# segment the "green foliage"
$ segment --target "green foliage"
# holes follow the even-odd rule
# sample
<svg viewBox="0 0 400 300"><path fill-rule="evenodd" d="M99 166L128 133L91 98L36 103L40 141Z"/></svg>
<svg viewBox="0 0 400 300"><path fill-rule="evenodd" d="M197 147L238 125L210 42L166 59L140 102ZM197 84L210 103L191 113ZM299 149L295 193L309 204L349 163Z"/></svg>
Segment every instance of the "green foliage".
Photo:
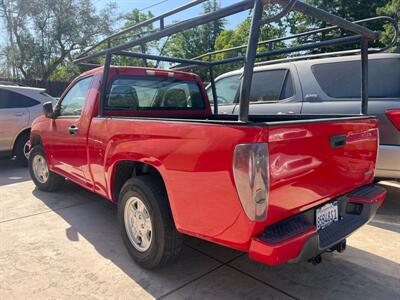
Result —
<svg viewBox="0 0 400 300"><path fill-rule="evenodd" d="M217 20L201 26L178 33L171 38L165 48L165 53L171 56L185 58L193 58L213 50L217 38L223 30L225 21L226 20ZM217 0L208 0L203 6L204 14L219 9L219 5ZM200 74L203 78L208 78L208 70L200 69L196 69L196 73Z"/></svg>
<svg viewBox="0 0 400 300"><path fill-rule="evenodd" d="M217 20L201 26L178 33L169 40L165 50L169 55L184 58L192 58L213 50L216 39L223 30L225 21L223 20ZM209 0L203 5L204 13L214 11L219 9L218 0Z"/></svg>
<svg viewBox="0 0 400 300"><path fill-rule="evenodd" d="M244 56L246 53L246 48L248 41L251 23L251 18L249 17L239 24L236 30L226 30L221 33L216 40L215 45L215 50L221 50L234 47L245 46L239 49L218 54L212 56L212 60L219 60L239 56ZM264 41L283 36L285 35L285 26L280 22L267 25L260 28L260 33L259 42ZM216 70L217 75L230 70L240 68L243 64L243 62L237 62L231 64L218 66ZM264 19L268 15L272 15L276 13L278 8L275 6L268 6L264 12ZM262 52L267 50L269 46L263 44L258 47L257 51ZM273 45L274 49L284 47L284 43L276 43Z"/></svg>
<svg viewBox="0 0 400 300"><path fill-rule="evenodd" d="M386 5L382 7L377 9L377 13L380 15L385 15L389 16L393 18L397 21L398 26L400 27L400 0L391 0L391 1L386 4ZM383 40L385 44L389 43L394 35L394 31L392 26L386 25L385 24L383 35ZM390 49L390 51L400 53L400 39L398 36L396 44Z"/></svg>
<svg viewBox="0 0 400 300"><path fill-rule="evenodd" d="M98 13L91 0L0 0L0 17L7 32L6 45L0 48L0 62L3 67L0 73L4 75L16 75L27 79L56 80L70 80L81 72L72 62L72 57L94 43L100 38L111 34L117 18L114 13L116 7L111 4ZM225 20L219 20L177 34L167 39L167 43L161 46L159 41L151 42L141 46L133 47L133 51L157 54L160 53L175 57L192 58L212 51L247 45L250 26L250 16L234 29L224 30ZM400 27L400 0L305 0L307 3L350 20L355 20L382 15L388 15L396 19ZM292 13L282 21L260 28L260 41L283 36L289 32L297 33L329 25L298 13ZM153 17L151 12L144 13L136 9L119 17L124 21L123 28L127 28ZM119 39L112 42L111 46L123 43L154 30L152 23L145 27L126 34ZM384 30L381 43L373 43L371 47L380 46L388 43L393 35L393 28L376 23L367 26L373 30ZM116 57L113 62L120 65L155 66L154 62L133 58ZM339 30L327 35L322 34L307 38L299 39L291 44L297 44L336 37L345 34ZM211 60L219 60L245 54L246 46L241 49L211 56ZM208 0L203 5L204 14L219 9L219 0ZM217 67L216 72L218 74L243 66L242 62ZM265 8L264 16L276 14L282 7L275 5L269 5ZM200 69L192 70L199 74L206 80L208 79L208 70ZM400 52L400 40L390 51ZM274 49L287 46L283 43L273 44ZM265 51L268 47L264 45L258 47L258 52ZM103 44L94 51L109 47ZM342 50L348 47L338 47L333 50ZM101 58L94 62L102 63L104 58Z"/></svg>
<svg viewBox="0 0 400 300"><path fill-rule="evenodd" d="M121 16L119 18L125 22L122 27L119 31L129 28L149 19L155 16L150 12L144 13L137 9L133 9L132 11ZM130 31L116 38L112 39L110 46L112 47L120 45L128 42L136 38L154 30L154 27L152 23L149 24ZM148 67L154 67L155 65L152 61L148 61L143 59L129 57L115 56L114 55L112 63L120 66L124 65ZM137 52L145 53L149 53L154 52L159 50L159 44L156 40L155 41L131 48L130 51ZM109 47L107 43L103 43L91 51L94 53L103 50ZM104 57L93 59L92 63L104 64Z"/></svg>
<svg viewBox="0 0 400 300"><path fill-rule="evenodd" d="M125 20L122 30L140 23L155 16L149 11L148 13L144 13L137 9L135 9L121 17ZM148 25L129 32L116 41L112 42L112 47L127 42L136 38L146 33L154 30L153 24L148 24ZM122 57L118 56L120 57L115 57L113 62L118 65L144 66L150 67L155 66L150 62L142 59L134 58ZM151 42L149 43L135 47L132 50L137 52L148 53L149 51L158 49L158 42Z"/></svg>
<svg viewBox="0 0 400 300"><path fill-rule="evenodd" d="M73 63L71 59L66 59L63 63L59 64L52 73L49 78L50 81L62 81L69 82L71 81L81 73L81 71L78 66Z"/></svg>
<svg viewBox="0 0 400 300"><path fill-rule="evenodd" d="M305 2L309 4L346 19L350 21L354 21L368 18L375 17L377 8L386 4L388 0L305 0ZM296 12L290 14L286 21L291 33L298 33L323 27L330 26L330 24ZM308 42L325 40L345 35L346 33L340 30L336 30L329 33L322 33L312 36L298 39L292 44L302 44ZM360 45L346 45L344 46L337 46L329 49L336 51L348 49L356 49ZM375 30L382 30L382 25L377 23L368 23L368 28ZM369 45L372 47L378 47L383 45L378 41ZM312 53L325 52L327 49L319 49L311 51Z"/></svg>

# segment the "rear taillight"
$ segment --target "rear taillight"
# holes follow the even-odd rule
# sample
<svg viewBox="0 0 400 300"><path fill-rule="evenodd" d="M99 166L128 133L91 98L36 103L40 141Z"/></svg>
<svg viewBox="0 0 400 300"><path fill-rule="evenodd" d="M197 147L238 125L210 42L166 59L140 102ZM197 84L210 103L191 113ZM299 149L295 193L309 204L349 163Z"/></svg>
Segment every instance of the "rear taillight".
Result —
<svg viewBox="0 0 400 300"><path fill-rule="evenodd" d="M387 109L386 114L389 119L393 124L396 128L400 130L400 110L388 110Z"/></svg>
<svg viewBox="0 0 400 300"><path fill-rule="evenodd" d="M243 144L237 145L234 152L233 171L235 183L242 206L249 219L253 221L262 221L266 219L269 193L269 172L268 149L267 144L261 143L255 143L251 144Z"/></svg>

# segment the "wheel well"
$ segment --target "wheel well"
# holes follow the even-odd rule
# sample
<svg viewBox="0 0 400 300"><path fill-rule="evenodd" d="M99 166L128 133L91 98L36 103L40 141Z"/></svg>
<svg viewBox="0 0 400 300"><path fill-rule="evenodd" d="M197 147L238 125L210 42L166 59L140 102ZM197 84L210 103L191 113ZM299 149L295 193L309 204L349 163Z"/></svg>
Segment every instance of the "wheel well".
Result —
<svg viewBox="0 0 400 300"><path fill-rule="evenodd" d="M42 144L42 142L40 136L36 135L32 135L34 136L31 136L31 147L35 147L34 146Z"/></svg>
<svg viewBox="0 0 400 300"><path fill-rule="evenodd" d="M122 161L118 163L116 167L115 166L113 189L113 201L117 202L122 187L127 180L135 176L148 175L158 179L159 183L163 186L164 190L166 190L164 181L161 175L158 170L154 167L150 165L141 162L129 161Z"/></svg>
<svg viewBox="0 0 400 300"><path fill-rule="evenodd" d="M28 128L26 129L25 129L19 133L14 142L13 147L13 152L15 155L15 147L19 138L23 135L26 134L30 134L30 130L32 129Z"/></svg>

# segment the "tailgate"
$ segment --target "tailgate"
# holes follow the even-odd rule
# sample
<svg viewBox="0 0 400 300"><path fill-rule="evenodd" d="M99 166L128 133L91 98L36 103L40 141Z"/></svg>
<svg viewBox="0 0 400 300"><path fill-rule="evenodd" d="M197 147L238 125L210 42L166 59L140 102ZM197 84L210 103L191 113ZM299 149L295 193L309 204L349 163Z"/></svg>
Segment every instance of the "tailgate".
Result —
<svg viewBox="0 0 400 300"><path fill-rule="evenodd" d="M268 215L267 223L271 224L355 189L369 183L373 180L377 155L378 135L377 127L379 122L374 118L366 117L364 118L348 118L325 120L314 120L285 125L284 123L268 127L269 162L270 166L270 188L269 205L270 209Z"/></svg>

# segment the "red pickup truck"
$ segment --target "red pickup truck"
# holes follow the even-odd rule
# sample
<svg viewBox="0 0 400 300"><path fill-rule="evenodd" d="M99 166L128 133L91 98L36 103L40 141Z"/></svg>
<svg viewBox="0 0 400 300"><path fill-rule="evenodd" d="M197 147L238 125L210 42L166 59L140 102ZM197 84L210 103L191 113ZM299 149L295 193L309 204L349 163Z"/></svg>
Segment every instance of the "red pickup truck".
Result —
<svg viewBox="0 0 400 300"><path fill-rule="evenodd" d="M384 200L386 192L383 188L372 184L377 156L378 136L376 118L369 116L318 116L296 115L250 116L248 122L238 122L236 116L212 114L207 94L199 77L190 73L132 67L110 67L103 115L98 114L103 68L97 68L83 74L73 81L54 108L49 104L44 105L45 114L34 121L31 132L32 150L28 167L34 183L41 190L54 191L61 186L66 178L117 204L123 241L134 260L144 267L151 268L164 264L177 256L182 246L182 235L187 234L249 253L252 259L272 265L316 258L325 251L344 250L346 237L371 219Z"/></svg>

